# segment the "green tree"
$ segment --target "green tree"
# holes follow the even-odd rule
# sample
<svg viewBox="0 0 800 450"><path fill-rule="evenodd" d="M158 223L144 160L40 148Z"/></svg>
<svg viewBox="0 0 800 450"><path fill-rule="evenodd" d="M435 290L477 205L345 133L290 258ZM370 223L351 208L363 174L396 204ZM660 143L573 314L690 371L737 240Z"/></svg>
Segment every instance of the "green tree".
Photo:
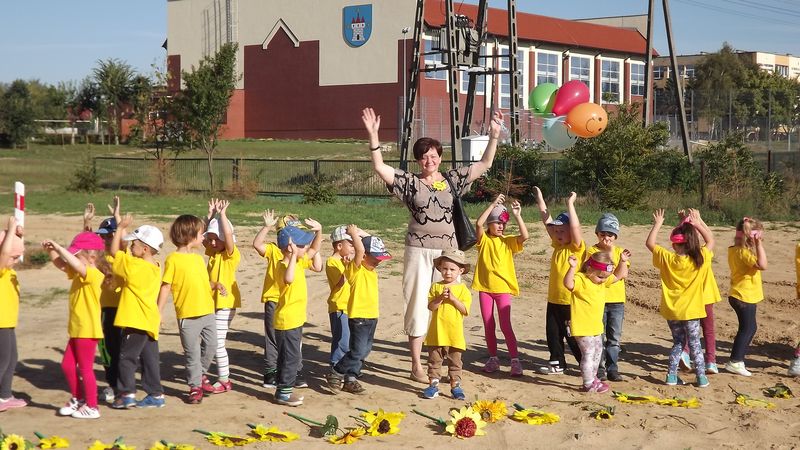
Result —
<svg viewBox="0 0 800 450"><path fill-rule="evenodd" d="M7 145L14 147L27 143L28 139L36 132L36 125L34 111L31 96L26 82L18 79L11 83L11 85L5 90L0 98L0 140L4 141Z"/></svg>
<svg viewBox="0 0 800 450"><path fill-rule="evenodd" d="M107 112L109 124L115 139L115 143L119 145L119 135L121 128L121 124L125 107L130 103L133 93L132 83L136 75L134 70L126 63L114 58L99 60L96 67L93 71L94 80L100 95L100 101L103 105L102 112Z"/></svg>
<svg viewBox="0 0 800 450"><path fill-rule="evenodd" d="M105 116L105 105L101 102L99 89L98 86L91 77L87 77L77 86L73 96L68 102L69 114L69 118L72 122L72 126L76 126L74 122L86 111L91 112L94 117L99 119ZM100 128L102 140L102 125ZM83 128L83 133L87 130Z"/></svg>
<svg viewBox="0 0 800 450"><path fill-rule="evenodd" d="M185 87L177 96L176 105L180 120L184 123L192 141L197 143L207 156L209 181L209 190L214 193L213 157L218 142L218 138L224 123L228 106L238 78L235 68L237 44L233 43L226 43L220 47L219 51L213 56L208 56L201 60L198 67L193 67L191 72L182 71L182 77Z"/></svg>

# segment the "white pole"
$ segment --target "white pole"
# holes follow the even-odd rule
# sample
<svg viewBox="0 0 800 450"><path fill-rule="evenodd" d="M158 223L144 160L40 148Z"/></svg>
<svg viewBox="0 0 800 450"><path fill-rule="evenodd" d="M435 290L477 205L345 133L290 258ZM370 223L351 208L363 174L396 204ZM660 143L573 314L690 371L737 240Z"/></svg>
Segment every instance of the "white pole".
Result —
<svg viewBox="0 0 800 450"><path fill-rule="evenodd" d="M18 226L24 227L25 211L25 204L24 200L25 196L25 184L17 180L14 185L15 199L15 206L14 215L17 222ZM23 261L23 256L20 256L20 261Z"/></svg>

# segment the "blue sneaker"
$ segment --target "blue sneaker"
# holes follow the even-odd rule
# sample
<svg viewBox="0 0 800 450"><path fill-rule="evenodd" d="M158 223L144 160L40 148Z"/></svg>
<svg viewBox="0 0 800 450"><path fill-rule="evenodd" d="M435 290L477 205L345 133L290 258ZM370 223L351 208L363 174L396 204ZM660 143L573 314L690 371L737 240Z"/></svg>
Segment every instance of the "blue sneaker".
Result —
<svg viewBox="0 0 800 450"><path fill-rule="evenodd" d="M465 394L459 383L456 386L451 389L451 394L454 400L461 400L464 401L466 398Z"/></svg>
<svg viewBox="0 0 800 450"><path fill-rule="evenodd" d="M438 383L439 382L434 380L428 387L423 390L422 395L424 398L428 399L432 399L438 397L439 394Z"/></svg>
<svg viewBox="0 0 800 450"><path fill-rule="evenodd" d="M110 407L116 409L127 409L136 407L137 403L133 394L129 394L127 395L122 395L114 400Z"/></svg>
<svg viewBox="0 0 800 450"><path fill-rule="evenodd" d="M683 385L686 383L681 379L679 378L677 374L668 374L665 381L666 385L672 386L679 385Z"/></svg>
<svg viewBox="0 0 800 450"><path fill-rule="evenodd" d="M140 408L160 408L165 406L165 399L163 395L158 397L150 395L146 395L141 401L136 402L136 406Z"/></svg>
<svg viewBox="0 0 800 450"><path fill-rule="evenodd" d="M719 374L719 369L716 363L710 362L706 364L706 373L709 374Z"/></svg>
<svg viewBox="0 0 800 450"><path fill-rule="evenodd" d="M687 352L681 352L679 363L681 370L689 372L690 371L692 371L692 362L690 356Z"/></svg>
<svg viewBox="0 0 800 450"><path fill-rule="evenodd" d="M706 375L699 375L697 378L697 387L702 388L708 387L710 384L708 379Z"/></svg>

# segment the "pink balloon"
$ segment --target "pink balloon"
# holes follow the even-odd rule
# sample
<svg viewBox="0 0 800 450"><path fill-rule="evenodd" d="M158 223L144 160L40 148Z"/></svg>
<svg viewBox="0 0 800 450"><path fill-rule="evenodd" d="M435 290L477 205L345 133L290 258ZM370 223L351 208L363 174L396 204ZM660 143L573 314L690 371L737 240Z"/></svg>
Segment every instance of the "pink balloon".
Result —
<svg viewBox="0 0 800 450"><path fill-rule="evenodd" d="M566 83L559 88L556 94L555 101L552 111L556 116L566 115L574 107L579 104L589 102L590 96L589 88L582 82L578 80L573 80Z"/></svg>

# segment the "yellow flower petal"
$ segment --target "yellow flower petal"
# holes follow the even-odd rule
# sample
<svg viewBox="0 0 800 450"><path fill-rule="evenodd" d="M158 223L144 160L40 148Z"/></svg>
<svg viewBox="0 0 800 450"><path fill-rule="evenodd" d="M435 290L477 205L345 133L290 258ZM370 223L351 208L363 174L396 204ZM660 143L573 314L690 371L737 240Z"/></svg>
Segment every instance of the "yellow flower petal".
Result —
<svg viewBox="0 0 800 450"><path fill-rule="evenodd" d="M532 425L550 424L557 423L560 419L559 415L531 409L522 409L514 412L512 419L514 420Z"/></svg>
<svg viewBox="0 0 800 450"><path fill-rule="evenodd" d="M290 442L299 438L299 435L294 433L280 430L274 426L268 428L260 424L258 424L252 431L261 441L278 442Z"/></svg>
<svg viewBox="0 0 800 450"><path fill-rule="evenodd" d="M472 404L472 408L480 415L482 419L489 423L493 423L505 419L508 412L507 408L504 402L497 400L492 401L478 400Z"/></svg>
<svg viewBox="0 0 800 450"><path fill-rule="evenodd" d="M70 445L68 440L64 438L55 435L47 438L41 439L39 444L40 448L45 449L67 448Z"/></svg>
<svg viewBox="0 0 800 450"><path fill-rule="evenodd" d="M360 436L361 437L365 435L366 431L363 427L359 427L348 430L348 432L341 436L333 436L328 440L334 444L345 444L349 445L359 440Z"/></svg>

